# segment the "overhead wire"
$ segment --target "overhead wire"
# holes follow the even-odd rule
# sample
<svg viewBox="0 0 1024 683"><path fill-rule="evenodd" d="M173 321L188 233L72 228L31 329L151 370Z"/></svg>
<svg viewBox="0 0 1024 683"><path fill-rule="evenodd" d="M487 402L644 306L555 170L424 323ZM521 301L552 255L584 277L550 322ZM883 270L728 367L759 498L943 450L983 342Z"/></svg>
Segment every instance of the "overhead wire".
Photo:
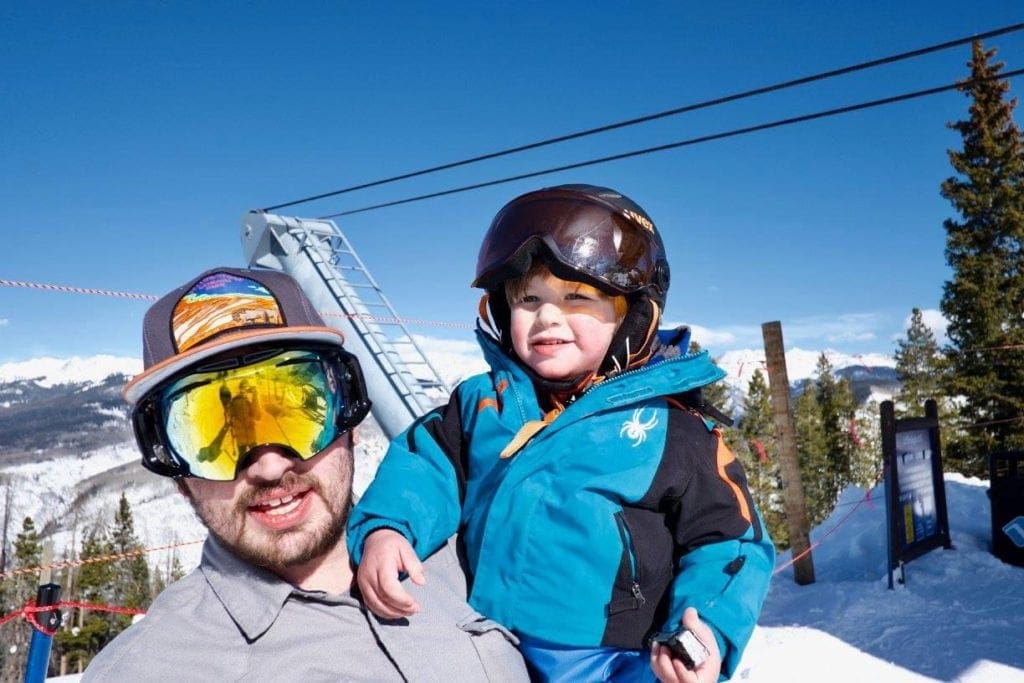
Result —
<svg viewBox="0 0 1024 683"><path fill-rule="evenodd" d="M952 48L975 41L1019 31L1024 28L1024 23L1018 23L989 31L944 42L799 78L768 85L659 112L579 131L468 158L351 186L265 207L261 211L267 212L412 178L564 142L719 105L889 64Z"/></svg>
<svg viewBox="0 0 1024 683"><path fill-rule="evenodd" d="M371 205L326 215L319 218L330 219L440 197L564 171L576 169L678 148L737 136L858 111L923 97L988 81L1008 79L1024 74L1023 68L987 77L960 81L950 84L803 115L674 142L574 163L444 190Z"/></svg>

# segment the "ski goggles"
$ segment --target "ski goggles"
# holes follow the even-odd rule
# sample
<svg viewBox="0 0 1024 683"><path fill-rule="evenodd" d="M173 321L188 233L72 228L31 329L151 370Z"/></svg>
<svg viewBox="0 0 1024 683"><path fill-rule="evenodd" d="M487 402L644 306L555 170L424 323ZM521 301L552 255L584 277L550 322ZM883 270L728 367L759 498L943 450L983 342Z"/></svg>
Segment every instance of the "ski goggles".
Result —
<svg viewBox="0 0 1024 683"><path fill-rule="evenodd" d="M303 461L311 459L364 418L371 407L357 358L339 347L325 346L294 348L249 348L245 354L214 358L201 366L167 381L142 398L133 413L133 426L143 454L143 465L158 474L175 477L194 477L217 481L232 481L247 464L247 456L258 446L281 446Z"/></svg>
<svg viewBox="0 0 1024 683"><path fill-rule="evenodd" d="M473 286L490 289L499 283L526 274L535 256L545 248L555 262L549 264L553 273L560 276L560 271L577 276L608 293L628 295L653 285L662 290L667 289L668 273L663 246L650 219L639 212L630 212L610 206L593 197L556 190L547 190L529 194L507 205L495 218L486 234L478 257L477 274Z"/></svg>

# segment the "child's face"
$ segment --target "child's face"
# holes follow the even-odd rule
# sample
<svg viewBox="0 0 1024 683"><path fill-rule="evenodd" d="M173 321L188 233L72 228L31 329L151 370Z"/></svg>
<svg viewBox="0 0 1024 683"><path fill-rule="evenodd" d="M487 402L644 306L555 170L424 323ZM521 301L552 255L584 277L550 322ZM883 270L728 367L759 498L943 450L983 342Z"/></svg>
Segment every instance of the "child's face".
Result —
<svg viewBox="0 0 1024 683"><path fill-rule="evenodd" d="M521 360L542 377L549 380L565 380L590 372L596 372L606 354L618 324L614 298L588 285L559 279L545 270L528 277L523 288L510 295L511 322L510 331L512 346Z"/></svg>

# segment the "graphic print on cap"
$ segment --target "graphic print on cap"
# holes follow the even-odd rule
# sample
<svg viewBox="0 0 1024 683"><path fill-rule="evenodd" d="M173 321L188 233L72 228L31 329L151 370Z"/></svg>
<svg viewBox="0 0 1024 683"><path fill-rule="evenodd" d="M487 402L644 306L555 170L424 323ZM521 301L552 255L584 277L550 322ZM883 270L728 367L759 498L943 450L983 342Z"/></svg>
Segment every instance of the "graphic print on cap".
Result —
<svg viewBox="0 0 1024 683"><path fill-rule="evenodd" d="M265 287L256 281L226 273L214 273L200 280L179 300L174 309L172 319L172 333L179 353L195 346L223 331L251 327L283 326L284 322L277 301Z"/></svg>

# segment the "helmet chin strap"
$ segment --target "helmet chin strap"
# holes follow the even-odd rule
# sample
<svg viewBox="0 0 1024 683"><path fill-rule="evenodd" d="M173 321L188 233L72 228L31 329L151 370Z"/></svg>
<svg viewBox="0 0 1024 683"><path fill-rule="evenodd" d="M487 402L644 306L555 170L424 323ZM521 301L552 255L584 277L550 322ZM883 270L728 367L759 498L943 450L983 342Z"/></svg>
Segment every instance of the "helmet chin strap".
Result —
<svg viewBox="0 0 1024 683"><path fill-rule="evenodd" d="M648 362L653 353L653 343L661 317L661 310L658 304L647 296L631 301L626 315L612 339L608 352L599 370L599 374L610 376L641 366Z"/></svg>

